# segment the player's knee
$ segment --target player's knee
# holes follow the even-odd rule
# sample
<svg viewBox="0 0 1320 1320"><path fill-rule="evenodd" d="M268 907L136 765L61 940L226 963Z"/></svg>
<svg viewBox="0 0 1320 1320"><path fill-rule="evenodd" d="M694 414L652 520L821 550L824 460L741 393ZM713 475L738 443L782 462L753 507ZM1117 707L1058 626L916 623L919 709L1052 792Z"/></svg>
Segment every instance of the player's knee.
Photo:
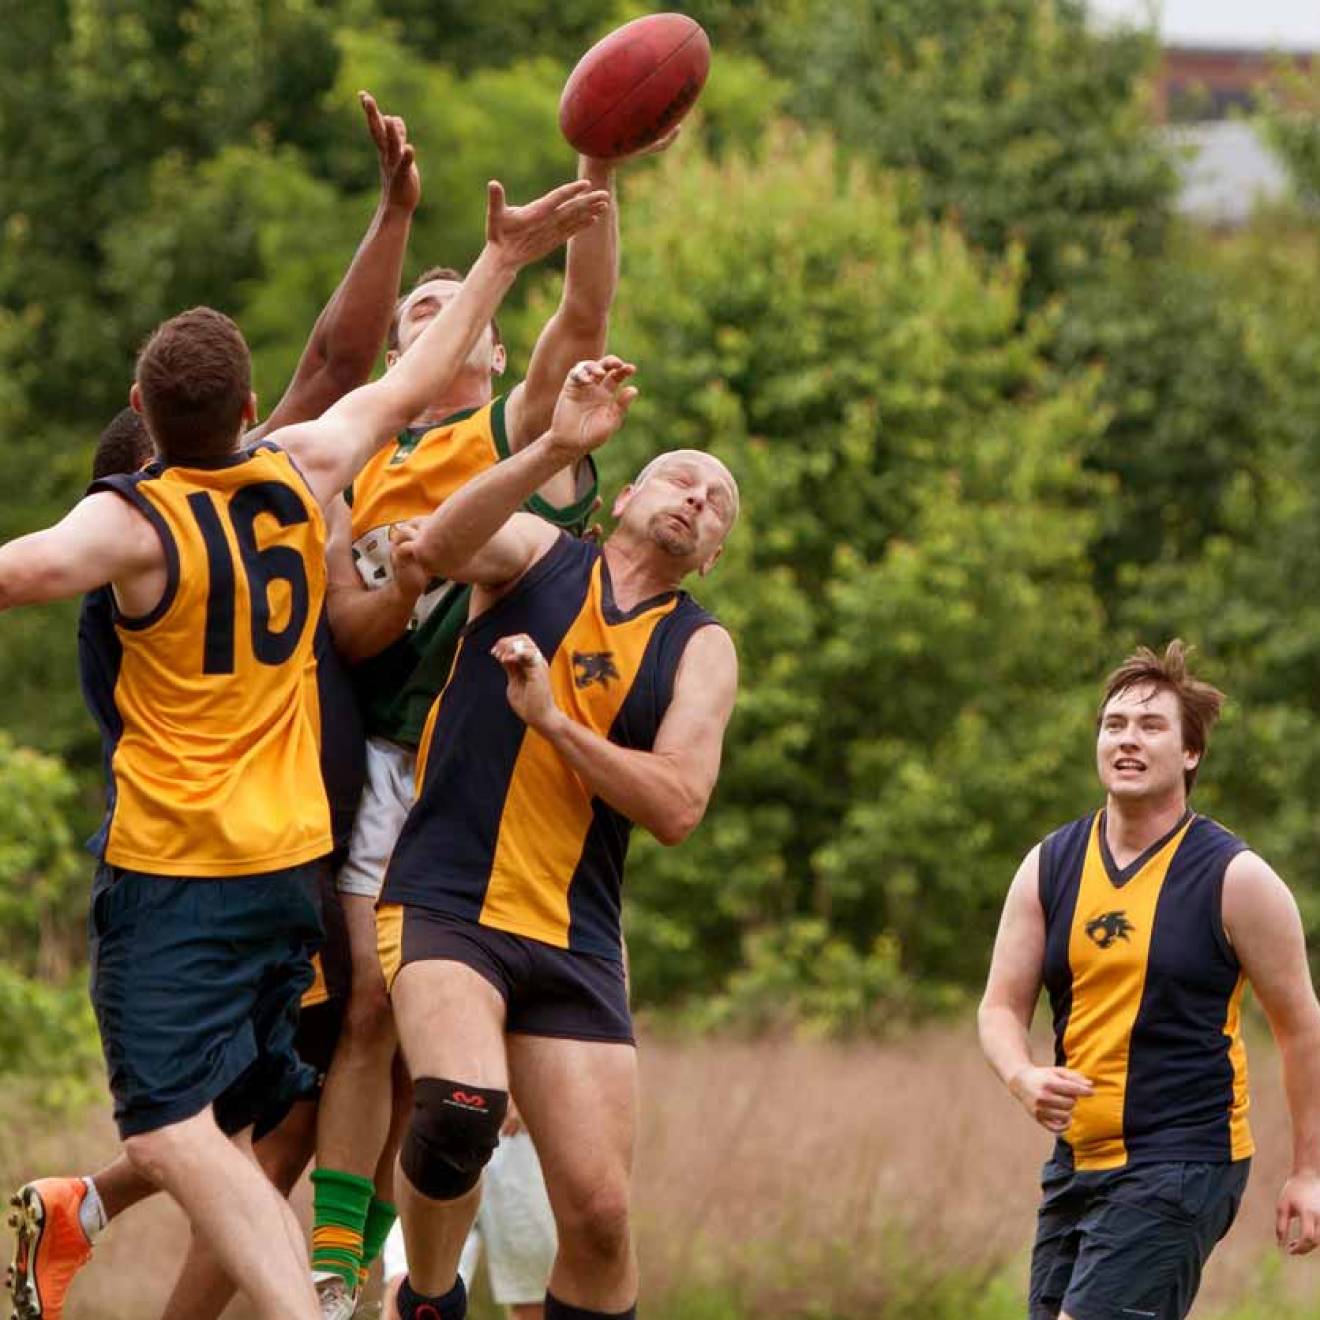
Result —
<svg viewBox="0 0 1320 1320"><path fill-rule="evenodd" d="M507 1091L482 1088L433 1077L422 1077L415 1080L412 1118L400 1150L400 1164L407 1178L422 1195L432 1200L453 1200L462 1197L477 1185L481 1172L495 1150L508 1107Z"/></svg>
<svg viewBox="0 0 1320 1320"><path fill-rule="evenodd" d="M170 1127L126 1137L123 1142L123 1151L133 1171L159 1187L170 1166L177 1147L176 1135Z"/></svg>
<svg viewBox="0 0 1320 1320"><path fill-rule="evenodd" d="M630 1210L627 1184L605 1182L576 1196L570 1196L562 1209L558 1226L562 1250L602 1262L616 1261L625 1256L629 1249L630 1237Z"/></svg>

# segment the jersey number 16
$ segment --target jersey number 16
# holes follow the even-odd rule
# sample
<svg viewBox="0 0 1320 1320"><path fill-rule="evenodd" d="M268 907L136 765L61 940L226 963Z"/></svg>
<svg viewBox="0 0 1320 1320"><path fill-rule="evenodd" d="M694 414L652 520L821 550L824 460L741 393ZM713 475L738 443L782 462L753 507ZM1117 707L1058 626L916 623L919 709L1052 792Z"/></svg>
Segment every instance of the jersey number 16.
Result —
<svg viewBox="0 0 1320 1320"><path fill-rule="evenodd" d="M236 591L236 566L245 574L249 588L251 645L256 661L274 667L287 661L297 648L308 620L309 590L305 565L299 551L287 546L258 547L255 530L256 518L263 513L273 516L283 528L309 521L306 506L290 486L269 480L240 487L228 501L227 512L242 562L237 566L212 496L202 491L188 496L188 503L201 532L207 555L210 583L206 617L203 673L214 675L235 673ZM276 581L288 582L290 597L289 617L281 629L272 630L269 588Z"/></svg>

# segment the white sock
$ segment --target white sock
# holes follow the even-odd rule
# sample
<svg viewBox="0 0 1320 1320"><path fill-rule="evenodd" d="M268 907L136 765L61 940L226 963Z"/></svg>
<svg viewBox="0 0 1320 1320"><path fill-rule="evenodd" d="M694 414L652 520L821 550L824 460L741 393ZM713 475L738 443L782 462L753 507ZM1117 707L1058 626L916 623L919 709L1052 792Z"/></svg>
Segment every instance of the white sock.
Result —
<svg viewBox="0 0 1320 1320"><path fill-rule="evenodd" d="M91 1177L83 1177L87 1192L79 1208L79 1222L90 1244L106 1226L107 1220L105 1210L94 1181Z"/></svg>

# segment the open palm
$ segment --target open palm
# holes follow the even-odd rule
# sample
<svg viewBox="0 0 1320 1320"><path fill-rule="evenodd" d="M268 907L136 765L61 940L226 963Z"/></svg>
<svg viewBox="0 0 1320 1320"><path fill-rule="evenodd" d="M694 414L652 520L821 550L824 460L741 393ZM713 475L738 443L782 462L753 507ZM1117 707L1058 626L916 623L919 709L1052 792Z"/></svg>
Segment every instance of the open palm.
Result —
<svg viewBox="0 0 1320 1320"><path fill-rule="evenodd" d="M581 361L569 373L561 390L550 426L558 444L575 455L585 454L603 445L621 426L638 391L626 383L635 372L635 366L614 356L608 356L598 361Z"/></svg>

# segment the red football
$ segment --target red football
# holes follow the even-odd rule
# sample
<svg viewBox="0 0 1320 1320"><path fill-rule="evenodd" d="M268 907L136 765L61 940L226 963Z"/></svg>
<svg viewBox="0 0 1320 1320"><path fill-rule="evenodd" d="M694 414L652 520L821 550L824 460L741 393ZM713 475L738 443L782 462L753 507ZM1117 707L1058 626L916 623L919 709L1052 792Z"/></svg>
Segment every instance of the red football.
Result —
<svg viewBox="0 0 1320 1320"><path fill-rule="evenodd" d="M710 67L710 43L702 27L688 15L661 13L638 18L614 31L588 50L571 73L560 99L559 125L567 141L580 152L603 160L629 154L654 143L681 120L699 96Z"/></svg>

